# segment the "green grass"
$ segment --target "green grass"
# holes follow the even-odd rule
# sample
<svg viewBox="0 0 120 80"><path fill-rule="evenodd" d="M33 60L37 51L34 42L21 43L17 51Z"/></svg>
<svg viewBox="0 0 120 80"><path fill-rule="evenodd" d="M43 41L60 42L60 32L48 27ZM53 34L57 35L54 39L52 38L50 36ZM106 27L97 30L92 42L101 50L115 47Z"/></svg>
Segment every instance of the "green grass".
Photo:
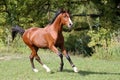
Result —
<svg viewBox="0 0 120 80"><path fill-rule="evenodd" d="M71 56L72 59L75 65L78 67L79 71L78 73L74 73L70 65L64 56L64 68L63 72L58 72L57 69L59 68L59 64L60 60L58 56L53 53L49 51L42 51L42 53L39 52L40 57L41 55L41 60L51 69L53 73L48 73L43 69L41 65L35 61L36 68L40 71L38 73L34 73L31 69L31 65L29 61L29 55L28 53L24 54L17 53L17 54L4 53L0 53L0 80L119 80L120 78L120 61L101 60L92 58L83 58L76 56Z"/></svg>

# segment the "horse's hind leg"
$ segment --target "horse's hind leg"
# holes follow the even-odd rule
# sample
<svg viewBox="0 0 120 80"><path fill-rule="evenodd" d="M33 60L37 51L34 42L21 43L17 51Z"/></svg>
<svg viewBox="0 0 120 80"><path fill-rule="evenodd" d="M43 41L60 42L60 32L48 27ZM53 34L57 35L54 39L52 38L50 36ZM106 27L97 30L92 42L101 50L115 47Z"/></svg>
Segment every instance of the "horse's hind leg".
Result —
<svg viewBox="0 0 120 80"><path fill-rule="evenodd" d="M45 68L47 72L50 72L50 70L46 65L42 63L40 57L37 55L38 47L34 46L29 46L32 51L31 55L30 56L30 61L34 72L38 72L39 71L35 68L33 60L34 60L34 57L43 67L44 68Z"/></svg>
<svg viewBox="0 0 120 80"><path fill-rule="evenodd" d="M39 49L32 46L29 46L32 51L32 52L29 58L30 58L31 65L34 72L38 72L39 71L35 68L34 61L34 57L35 57L38 50Z"/></svg>
<svg viewBox="0 0 120 80"><path fill-rule="evenodd" d="M47 72L50 72L51 71L46 65L42 63L40 57L36 54L35 58L43 67L44 68L45 68Z"/></svg>
<svg viewBox="0 0 120 80"><path fill-rule="evenodd" d="M29 58L30 58L31 65L34 72L38 72L39 71L35 68L33 60L34 60L34 55L33 57L32 52Z"/></svg>

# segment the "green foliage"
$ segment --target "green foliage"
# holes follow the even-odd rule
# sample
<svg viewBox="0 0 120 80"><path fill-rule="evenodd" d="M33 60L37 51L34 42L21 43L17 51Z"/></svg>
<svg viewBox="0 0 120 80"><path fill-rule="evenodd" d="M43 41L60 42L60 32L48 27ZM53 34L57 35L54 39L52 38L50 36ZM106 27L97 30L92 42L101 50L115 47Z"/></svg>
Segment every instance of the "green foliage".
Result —
<svg viewBox="0 0 120 80"><path fill-rule="evenodd" d="M65 39L65 44L66 48L69 52L73 52L74 56L76 54L80 55L78 54L83 54L83 56L91 56L92 50L90 47L89 48L87 44L89 43L90 39L90 37L85 33L88 31L81 32L73 31L68 34L67 32L65 35L66 41Z"/></svg>
<svg viewBox="0 0 120 80"><path fill-rule="evenodd" d="M8 14L4 13L0 13L0 25L4 25L6 22L6 15Z"/></svg>
<svg viewBox="0 0 120 80"><path fill-rule="evenodd" d="M109 34L109 30L103 29L105 28L101 28L98 30L92 30L87 33L91 38L91 40L89 44L87 45L90 47L97 46L98 45L102 45L100 46L107 45L104 43L108 42L105 40L110 39Z"/></svg>
<svg viewBox="0 0 120 80"><path fill-rule="evenodd" d="M96 57L102 59L119 59L120 55L119 52L120 54L120 42L119 44L120 40L120 34L119 30L117 31L116 31L111 34L110 35L111 39L110 37L111 40L108 40L102 44L102 47L97 46L96 48L95 46L95 52L94 57ZM108 37L108 39L109 39L109 38ZM106 44L106 42L107 42L107 43Z"/></svg>
<svg viewBox="0 0 120 80"><path fill-rule="evenodd" d="M8 39L10 42L11 39L10 34L11 34L8 28L6 27L7 28L3 27L0 27L0 42L5 44L6 46L8 43Z"/></svg>

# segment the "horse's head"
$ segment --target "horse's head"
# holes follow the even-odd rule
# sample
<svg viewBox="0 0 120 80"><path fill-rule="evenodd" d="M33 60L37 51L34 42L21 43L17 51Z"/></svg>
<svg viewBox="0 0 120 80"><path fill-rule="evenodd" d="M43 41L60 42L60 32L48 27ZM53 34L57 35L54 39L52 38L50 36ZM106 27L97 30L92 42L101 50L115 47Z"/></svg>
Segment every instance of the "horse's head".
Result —
<svg viewBox="0 0 120 80"><path fill-rule="evenodd" d="M62 11L60 15L61 19L61 23L64 25L68 26L68 28L71 28L73 24L72 22L69 14L68 11Z"/></svg>
<svg viewBox="0 0 120 80"><path fill-rule="evenodd" d="M67 11L65 11L62 9L58 11L55 15L53 19L50 24L54 24L52 23L57 22L61 25L65 25L69 27L70 28L71 28L73 24L70 18L69 12Z"/></svg>

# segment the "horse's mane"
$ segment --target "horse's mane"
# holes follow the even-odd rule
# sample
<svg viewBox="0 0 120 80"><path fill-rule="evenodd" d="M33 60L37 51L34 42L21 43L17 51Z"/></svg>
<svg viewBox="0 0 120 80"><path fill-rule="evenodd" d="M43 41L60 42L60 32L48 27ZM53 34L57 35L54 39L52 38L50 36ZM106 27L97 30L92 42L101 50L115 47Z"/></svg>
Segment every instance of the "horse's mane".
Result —
<svg viewBox="0 0 120 80"><path fill-rule="evenodd" d="M60 10L58 10L50 23L51 24L55 21L56 17L61 13L65 13L65 10L64 12L61 8Z"/></svg>

